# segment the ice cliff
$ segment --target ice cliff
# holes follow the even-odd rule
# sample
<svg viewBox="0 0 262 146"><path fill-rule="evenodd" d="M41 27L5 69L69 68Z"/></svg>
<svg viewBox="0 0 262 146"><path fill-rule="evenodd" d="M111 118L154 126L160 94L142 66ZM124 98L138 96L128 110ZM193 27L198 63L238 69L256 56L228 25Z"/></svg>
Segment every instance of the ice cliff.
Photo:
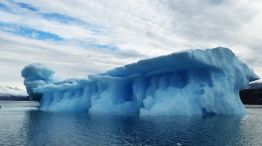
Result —
<svg viewBox="0 0 262 146"><path fill-rule="evenodd" d="M88 78L80 79L71 79L60 81L55 78L55 72L45 66L38 64L32 64L27 66L22 70L21 75L25 78L24 83L29 94L32 98L40 99L40 110L57 111L85 111L91 114L141 115L159 115L163 116L176 115L240 115L245 114L245 109L239 97L239 90L247 86L249 82L259 79L258 77L247 65L243 63L236 57L232 51L226 48L218 47L218 48L203 50L191 50L139 61L136 63L130 64L102 73L88 76Z"/></svg>

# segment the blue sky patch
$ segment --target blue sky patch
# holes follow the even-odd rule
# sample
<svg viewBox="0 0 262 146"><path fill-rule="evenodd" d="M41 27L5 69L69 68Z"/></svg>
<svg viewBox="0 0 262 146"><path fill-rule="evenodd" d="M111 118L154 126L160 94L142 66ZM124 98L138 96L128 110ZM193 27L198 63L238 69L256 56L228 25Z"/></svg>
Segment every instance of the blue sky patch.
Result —
<svg viewBox="0 0 262 146"><path fill-rule="evenodd" d="M71 23L78 24L82 24L85 23L80 20L76 18L69 16L57 13L42 13L41 15L46 19L48 20L61 22L62 23L70 24Z"/></svg>
<svg viewBox="0 0 262 146"><path fill-rule="evenodd" d="M111 51L115 51L119 50L119 48L115 46L110 45L98 44L97 43L96 48L110 50Z"/></svg>
<svg viewBox="0 0 262 146"><path fill-rule="evenodd" d="M85 21L85 22L80 19L66 15L57 13L41 13L43 14L39 14L41 15L46 19L50 21L54 21L66 24L74 24L84 26L88 29L95 33L100 33L105 29L103 29L100 27L91 23Z"/></svg>
<svg viewBox="0 0 262 146"><path fill-rule="evenodd" d="M20 2L16 4L22 8L24 8L31 11L35 12L39 10L38 8L32 6L32 5L25 3Z"/></svg>
<svg viewBox="0 0 262 146"><path fill-rule="evenodd" d="M62 41L63 39L63 38L56 34L42 31L38 30L23 26L21 26L13 24L0 22L0 31L6 32L22 36L34 39L41 40L47 40L58 41Z"/></svg>
<svg viewBox="0 0 262 146"><path fill-rule="evenodd" d="M10 11L9 7L1 3L0 4L0 10L8 12L10 12Z"/></svg>

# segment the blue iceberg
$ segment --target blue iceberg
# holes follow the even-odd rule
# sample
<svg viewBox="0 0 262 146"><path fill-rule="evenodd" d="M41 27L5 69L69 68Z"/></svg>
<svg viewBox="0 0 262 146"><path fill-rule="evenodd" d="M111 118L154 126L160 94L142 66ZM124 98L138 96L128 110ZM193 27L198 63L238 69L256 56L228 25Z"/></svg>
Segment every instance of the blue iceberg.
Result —
<svg viewBox="0 0 262 146"><path fill-rule="evenodd" d="M191 50L139 61L135 63L116 68L100 74L90 75L86 78L80 79L76 79L58 80L54 71L40 64L31 64L27 66L22 70L21 74L25 78L24 83L28 93L32 99L40 100L40 110L49 111L62 111L89 112L89 114L138 115L143 116L150 115L154 116L158 115L162 116L181 115L242 115L246 113L244 106L239 97L239 90L247 86L252 81L260 79L247 65L243 63L236 57L232 51L226 48L218 47L218 48L203 50Z"/></svg>

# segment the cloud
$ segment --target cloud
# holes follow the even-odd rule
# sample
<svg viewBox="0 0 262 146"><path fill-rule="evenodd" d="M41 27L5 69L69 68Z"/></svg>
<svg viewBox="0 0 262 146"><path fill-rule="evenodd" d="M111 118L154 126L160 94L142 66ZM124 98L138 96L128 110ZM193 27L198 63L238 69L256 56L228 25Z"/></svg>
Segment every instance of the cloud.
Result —
<svg viewBox="0 0 262 146"><path fill-rule="evenodd" d="M170 0L161 1L161 4L168 9L163 10L170 16L172 25L170 29L175 33L179 34L181 36L186 38L195 40L200 39L206 41L211 41L219 39L225 39L230 38L234 36L234 32L239 31L243 27L245 23L250 21L254 17L255 11L249 2L230 0L190 0L192 1L186 0L178 0L174 1Z"/></svg>
<svg viewBox="0 0 262 146"><path fill-rule="evenodd" d="M262 73L260 68L262 61L260 56L261 52L262 30L260 26L262 25L261 1L233 0L178 0L174 1L170 0L164 0L158 1L158 0L151 3L155 10L162 9L159 12L167 18L166 29L171 32L178 35L181 39L187 40L185 45L189 48L203 48L219 46L225 46L231 48L242 60L250 65L261 77Z"/></svg>
<svg viewBox="0 0 262 146"><path fill-rule="evenodd" d="M225 46L230 48L243 60L255 69L258 74L262 76L262 69L259 67L262 62L260 55L262 53L260 48L262 40L262 19L262 2L258 0L175 0L128 0L124 1L118 0L92 0L88 1L78 0L51 1L47 2L43 0L28 0L24 2L20 2L8 0L4 0L0 2L0 70L1 84L6 84L8 80L13 83L21 84L22 80L19 75L22 67L29 63L37 62L45 64L53 68L63 76L68 77L86 76L122 65L143 59L170 53L186 49L199 48L207 48L221 46Z"/></svg>

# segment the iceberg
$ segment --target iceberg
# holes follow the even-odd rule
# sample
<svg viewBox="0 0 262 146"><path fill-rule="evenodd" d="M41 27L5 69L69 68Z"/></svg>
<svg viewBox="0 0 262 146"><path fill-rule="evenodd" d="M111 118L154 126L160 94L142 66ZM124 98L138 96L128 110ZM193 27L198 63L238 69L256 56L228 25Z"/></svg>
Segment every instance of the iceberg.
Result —
<svg viewBox="0 0 262 146"><path fill-rule="evenodd" d="M33 100L40 100L40 110L49 111L60 111L89 112L89 114L103 114L126 115L155 116L167 116L180 115L185 116L200 115L204 116L209 115L242 115L246 114L245 108L240 99L239 94L240 89L245 88L251 82L260 78L246 64L242 63L230 49L219 47L216 48L203 50L198 49L185 51L140 61L110 70L106 72L93 75L80 79L75 79L59 80L56 76L54 71L40 64L31 64L24 67L21 73L28 93Z"/></svg>

